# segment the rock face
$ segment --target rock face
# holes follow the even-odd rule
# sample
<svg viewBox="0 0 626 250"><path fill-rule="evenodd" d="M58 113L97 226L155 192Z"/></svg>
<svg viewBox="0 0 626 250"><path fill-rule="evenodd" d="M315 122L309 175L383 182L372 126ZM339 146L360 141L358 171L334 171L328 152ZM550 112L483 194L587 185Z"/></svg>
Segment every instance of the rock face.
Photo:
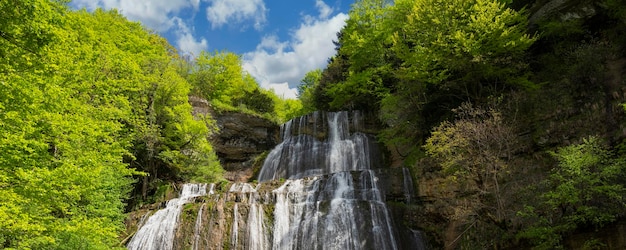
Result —
<svg viewBox="0 0 626 250"><path fill-rule="evenodd" d="M246 114L233 112L225 112L214 116L219 130L211 139L222 165L227 172L226 178L232 181L240 182L244 182L251 178L254 172L253 167L257 157L264 152L272 149L278 143L279 125L265 119Z"/></svg>
<svg viewBox="0 0 626 250"><path fill-rule="evenodd" d="M249 180L254 173L254 169L255 163L262 164L257 158L263 153L271 149L278 144L280 130L279 125L266 119L247 114L235 112L226 112L218 113L214 112L207 101L203 99L195 97L190 97L190 102L193 107L194 115L210 115L215 119L218 131L214 134L210 138L219 159L222 165L227 172L225 175L226 179L237 182L245 182Z"/></svg>

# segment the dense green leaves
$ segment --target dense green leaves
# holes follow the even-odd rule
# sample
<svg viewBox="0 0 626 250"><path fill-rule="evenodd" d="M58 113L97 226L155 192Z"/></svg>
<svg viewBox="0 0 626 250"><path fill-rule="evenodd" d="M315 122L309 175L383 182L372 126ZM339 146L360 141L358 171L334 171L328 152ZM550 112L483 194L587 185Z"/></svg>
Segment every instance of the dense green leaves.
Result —
<svg viewBox="0 0 626 250"><path fill-rule="evenodd" d="M243 70L242 62L240 56L230 52L215 52L213 53L203 52L194 61L183 64L181 68L190 68L187 78L193 87L192 93L210 101L213 108L218 112L225 111L238 111L254 115L261 116L273 121L281 123L300 115L303 115L306 111L302 109L302 104L297 100L286 100L277 96L272 90L267 90L261 89L255 79L249 74Z"/></svg>
<svg viewBox="0 0 626 250"><path fill-rule="evenodd" d="M530 89L536 86L528 80L528 67L524 60L525 52L536 39L526 33L526 14L508 8L500 1L485 0L465 1L442 1L438 0L398 1L364 0L355 2L350 13L350 18L339 37L337 54L323 72L312 98L317 107L332 109L363 109L379 111L381 118L390 128L381 135L388 144L395 144L411 152L420 151L400 142L404 138L421 141L425 139L424 132L451 116L450 110L463 102L484 103L493 95L497 95L504 89ZM325 101L329 103L328 107L318 104Z"/></svg>
<svg viewBox="0 0 626 250"><path fill-rule="evenodd" d="M528 239L542 249L552 249L563 246L561 240L564 235L579 227L592 227L599 228L607 223L615 221L618 215L622 214L626 206L626 188L621 180L624 178L625 167L623 159L616 158L606 149L598 138L590 137L580 144L561 148L551 154L558 160L559 164L552 172L548 181L551 188L540 196L541 201L539 209L528 205L525 210L520 212L521 216L529 217L535 219L535 223L531 226L519 233L518 237Z"/></svg>
<svg viewBox="0 0 626 250"><path fill-rule="evenodd" d="M182 180L212 181L221 179L221 169L208 141L210 118L194 119L188 99L190 85L179 73L173 62L177 60L173 49L160 37L147 31L140 24L130 22L115 11L70 11L59 2L33 1L0 1L1 24L0 97L0 249L110 249L117 245L119 234L123 228L124 210L136 177L145 176L141 183L146 185L161 177L171 181Z"/></svg>

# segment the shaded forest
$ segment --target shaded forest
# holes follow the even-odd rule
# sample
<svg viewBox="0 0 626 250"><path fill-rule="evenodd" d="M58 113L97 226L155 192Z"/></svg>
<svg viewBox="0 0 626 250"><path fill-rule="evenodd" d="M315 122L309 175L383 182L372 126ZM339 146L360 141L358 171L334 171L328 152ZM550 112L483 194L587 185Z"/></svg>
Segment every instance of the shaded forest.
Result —
<svg viewBox="0 0 626 250"><path fill-rule="evenodd" d="M626 2L617 0L587 1L500 1L484 0L462 1L423 0L411 1L362 0L355 3L349 13L350 17L335 43L337 53L323 70L310 72L299 91L305 110L367 110L376 115L384 127L377 138L388 147L392 166L405 166L411 169L418 184L421 203L409 226L425 231L435 248L487 249L512 248L554 249L567 248L602 249L609 247L603 238L585 238L582 243L572 243L575 234L594 232L624 220L625 202L624 126L625 76Z"/></svg>

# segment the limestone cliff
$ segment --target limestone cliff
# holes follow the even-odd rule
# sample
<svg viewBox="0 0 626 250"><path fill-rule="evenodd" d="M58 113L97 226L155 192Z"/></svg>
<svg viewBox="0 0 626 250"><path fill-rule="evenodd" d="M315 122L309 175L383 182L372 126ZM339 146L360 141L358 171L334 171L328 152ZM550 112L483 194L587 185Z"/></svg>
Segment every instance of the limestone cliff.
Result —
<svg viewBox="0 0 626 250"><path fill-rule="evenodd" d="M257 158L278 144L279 136L279 125L272 121L259 117L253 115L230 111L220 112L215 112L207 101L203 99L195 97L190 97L190 102L194 108L194 115L211 115L216 122L217 130L210 138L212 144L223 167L226 171L225 178L231 181L240 182L245 182L249 180L254 173L255 162L258 164L263 164Z"/></svg>

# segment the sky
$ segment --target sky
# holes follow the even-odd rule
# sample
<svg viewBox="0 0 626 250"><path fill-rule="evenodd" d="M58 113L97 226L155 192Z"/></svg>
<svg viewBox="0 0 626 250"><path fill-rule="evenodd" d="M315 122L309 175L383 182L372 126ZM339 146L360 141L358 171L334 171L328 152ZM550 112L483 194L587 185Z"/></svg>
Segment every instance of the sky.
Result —
<svg viewBox="0 0 626 250"><path fill-rule="evenodd" d="M280 96L287 98L296 98L296 89L304 75L311 70L324 68L329 58L335 54L333 40L337 40L336 33L344 26L352 0L165 0L73 0L70 5L77 9L85 8L90 11L97 8L116 9L130 20L141 22L144 26L157 32L164 37L182 53L196 55L203 51L230 51L242 56L244 69L257 79L262 88L273 89Z"/></svg>

